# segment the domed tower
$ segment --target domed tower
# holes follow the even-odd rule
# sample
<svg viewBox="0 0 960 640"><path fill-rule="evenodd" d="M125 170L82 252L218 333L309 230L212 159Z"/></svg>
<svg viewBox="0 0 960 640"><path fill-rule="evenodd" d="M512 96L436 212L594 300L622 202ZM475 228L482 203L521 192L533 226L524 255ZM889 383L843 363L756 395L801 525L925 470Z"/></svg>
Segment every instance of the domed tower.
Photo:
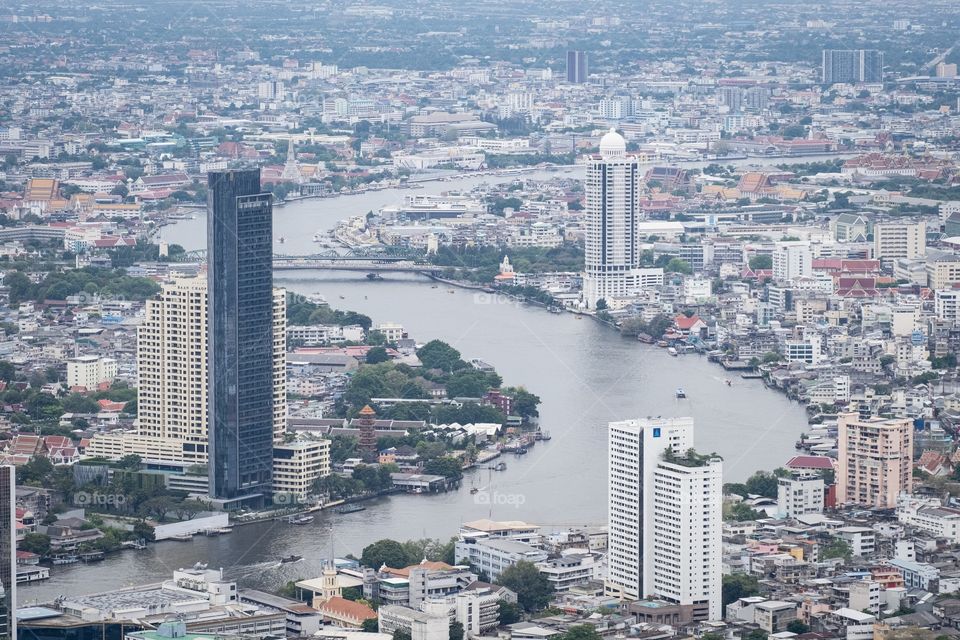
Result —
<svg viewBox="0 0 960 640"><path fill-rule="evenodd" d="M620 157L626 155L626 143L624 138L617 132L615 128L611 128L601 139L599 146L600 154L602 158Z"/></svg>
<svg viewBox="0 0 960 640"><path fill-rule="evenodd" d="M585 242L585 270L583 284L583 304L590 309L595 309L598 301L634 295L641 289L656 285L655 276L649 269L642 269L638 223L642 218L639 200L642 175L638 158L626 152L626 141L615 129L611 129L600 139L599 154L588 157L586 166L585 203L587 224Z"/></svg>

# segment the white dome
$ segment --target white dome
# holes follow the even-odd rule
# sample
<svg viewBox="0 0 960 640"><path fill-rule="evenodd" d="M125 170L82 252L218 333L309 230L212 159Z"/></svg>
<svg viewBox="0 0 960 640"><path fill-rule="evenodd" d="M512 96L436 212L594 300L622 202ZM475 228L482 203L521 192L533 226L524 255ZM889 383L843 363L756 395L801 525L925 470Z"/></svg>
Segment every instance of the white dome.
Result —
<svg viewBox="0 0 960 640"><path fill-rule="evenodd" d="M612 127L609 132L602 137L600 143L599 148L601 156L617 156L624 155L626 151L626 143L623 137Z"/></svg>

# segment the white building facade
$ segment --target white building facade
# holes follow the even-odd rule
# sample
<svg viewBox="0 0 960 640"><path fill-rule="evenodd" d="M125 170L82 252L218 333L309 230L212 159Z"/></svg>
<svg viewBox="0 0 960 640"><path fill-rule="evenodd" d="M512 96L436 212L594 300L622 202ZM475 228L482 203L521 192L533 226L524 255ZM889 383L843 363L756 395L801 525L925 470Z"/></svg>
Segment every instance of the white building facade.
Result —
<svg viewBox="0 0 960 640"><path fill-rule="evenodd" d="M612 422L609 427L609 533L608 570L605 589L608 594L627 600L654 597L691 607L694 620L719 620L721 616L722 461L714 456L688 458L685 453L693 447L693 420L689 418L658 419Z"/></svg>
<svg viewBox="0 0 960 640"><path fill-rule="evenodd" d="M626 154L626 143L622 136L612 130L601 139L599 155L589 156L586 168L585 195L587 215L587 225L585 245L585 270L583 286L583 300L586 308L595 309L597 301L630 296L643 289L649 278L645 278L641 268L641 252L638 225L642 217L639 201L641 180L640 157Z"/></svg>

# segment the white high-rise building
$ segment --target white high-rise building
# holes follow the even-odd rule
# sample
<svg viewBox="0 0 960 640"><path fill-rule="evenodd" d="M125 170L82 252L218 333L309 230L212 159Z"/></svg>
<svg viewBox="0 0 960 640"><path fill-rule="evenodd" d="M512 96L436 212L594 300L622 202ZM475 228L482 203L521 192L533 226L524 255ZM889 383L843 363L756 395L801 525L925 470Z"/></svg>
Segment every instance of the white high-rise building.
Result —
<svg viewBox="0 0 960 640"><path fill-rule="evenodd" d="M786 241L776 243L775 249L772 256L772 266L774 279L778 282L786 282L799 278L812 276L812 255L809 242L803 241Z"/></svg>
<svg viewBox="0 0 960 640"><path fill-rule="evenodd" d="M94 435L88 448L90 454L114 459L134 454L149 460L203 464L207 463L208 417L207 389L208 385L207 349L208 301L206 277L184 277L164 283L160 294L145 303L145 316L137 331L138 405L139 429L135 432L117 432ZM286 319L285 290L275 288L273 309L274 339L274 406L273 427L276 442L282 442L286 426Z"/></svg>
<svg viewBox="0 0 960 640"><path fill-rule="evenodd" d="M161 294L145 302L145 319L138 327L137 340L138 387L138 415L141 435L182 441L185 459L205 463L207 447L207 279L202 277L177 279L163 285Z"/></svg>
<svg viewBox="0 0 960 640"><path fill-rule="evenodd" d="M625 600L656 598L689 608L683 616L690 620L718 620L722 617L721 598L722 460L712 456L688 455L693 447L693 418L648 419L609 423L609 523L607 593Z"/></svg>
<svg viewBox="0 0 960 640"><path fill-rule="evenodd" d="M598 300L630 296L649 286L651 269L641 269L641 252L637 226L643 216L639 205L641 173L639 157L627 154L625 139L612 129L600 141L599 155L590 156L587 161L585 190L587 217L583 295L585 306L595 308Z"/></svg>
<svg viewBox="0 0 960 640"><path fill-rule="evenodd" d="M892 260L898 258L918 259L926 255L926 224L922 221L915 223L887 222L874 224L874 258L885 260Z"/></svg>

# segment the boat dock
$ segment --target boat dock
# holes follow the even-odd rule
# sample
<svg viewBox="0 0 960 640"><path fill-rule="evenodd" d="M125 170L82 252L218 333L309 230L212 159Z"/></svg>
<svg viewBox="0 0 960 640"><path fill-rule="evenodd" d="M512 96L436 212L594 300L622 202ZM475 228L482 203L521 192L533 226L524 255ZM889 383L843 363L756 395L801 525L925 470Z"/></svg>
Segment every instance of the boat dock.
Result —
<svg viewBox="0 0 960 640"><path fill-rule="evenodd" d="M747 362L738 360L738 361L721 360L720 363L725 370L732 371L751 371L755 368Z"/></svg>

